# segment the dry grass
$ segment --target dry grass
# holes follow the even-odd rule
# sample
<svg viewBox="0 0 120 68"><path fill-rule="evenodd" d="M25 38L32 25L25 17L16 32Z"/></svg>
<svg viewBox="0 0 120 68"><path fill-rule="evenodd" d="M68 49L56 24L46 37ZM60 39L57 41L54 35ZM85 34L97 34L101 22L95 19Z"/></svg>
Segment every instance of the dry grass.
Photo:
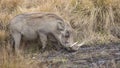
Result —
<svg viewBox="0 0 120 68"><path fill-rule="evenodd" d="M98 43L101 42L105 43L108 42L113 41L117 39L119 42L119 39L112 36L110 32L111 28L118 26L118 27L120 26L119 21L120 23L119 17L120 19L120 9L119 0L85 0L65 0L67 1L59 0L30 0L32 1L26 0L1 0L0 3L0 13L1 17L0 18L1 28L2 30L6 30L8 24L11 18L13 18L15 15L26 12L52 12L62 16L64 19L68 20L78 33L78 39L79 41L83 41L89 39L93 39L89 41L93 43L95 42L92 40L99 40Z"/></svg>
<svg viewBox="0 0 120 68"><path fill-rule="evenodd" d="M119 42L120 40L120 39L112 35L111 36L110 30L114 27L120 27L120 0L0 0L0 42L5 42L8 35L7 29L7 25L9 24L10 19L12 19L15 15L26 12L52 12L57 14L61 16L65 19L69 21L74 29L77 31L78 35L78 36L77 40L81 41L88 40L87 44L93 43L91 44L100 43L110 43L111 41L114 42ZM18 56L18 58L13 61L10 60L13 60L13 56L9 55L8 54L5 50L5 53L3 48L3 51L0 51L0 55L2 55L2 57L0 59L2 59L2 66L1 63L0 61L0 65L3 68L27 68L23 65L27 65L29 67L30 64L27 64L27 61L33 62L31 60L27 59L26 59L22 56Z"/></svg>
<svg viewBox="0 0 120 68"><path fill-rule="evenodd" d="M41 64L40 60L38 61L32 58L30 54L24 54L21 52L17 53L17 55L13 54L9 46L9 45L6 47L4 47L0 48L0 68L38 68L38 64L39 66ZM44 66L46 65L44 64L42 65ZM40 67L43 68L42 66Z"/></svg>

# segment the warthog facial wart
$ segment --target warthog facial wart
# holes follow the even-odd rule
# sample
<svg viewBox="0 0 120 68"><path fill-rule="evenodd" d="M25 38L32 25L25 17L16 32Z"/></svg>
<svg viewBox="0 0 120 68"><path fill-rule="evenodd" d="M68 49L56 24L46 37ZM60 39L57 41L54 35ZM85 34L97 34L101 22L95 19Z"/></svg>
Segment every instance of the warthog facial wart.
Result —
<svg viewBox="0 0 120 68"><path fill-rule="evenodd" d="M74 31L69 23L67 22L57 15L52 13L23 13L25 14L21 14L16 16L10 21L9 26L10 32L13 38L15 43L14 46L16 52L20 46L20 42L22 39L23 37L26 40L36 40L34 39L39 38L39 41L40 39L42 45L42 49L46 49L45 48L47 45L47 40L50 38L46 37L50 34L54 36L57 41L61 45L65 48L68 49L66 48L71 48L72 50L76 50L82 45L76 45L79 43L75 42L74 44L73 35ZM58 46L57 44L56 46ZM75 48L76 47L78 48Z"/></svg>

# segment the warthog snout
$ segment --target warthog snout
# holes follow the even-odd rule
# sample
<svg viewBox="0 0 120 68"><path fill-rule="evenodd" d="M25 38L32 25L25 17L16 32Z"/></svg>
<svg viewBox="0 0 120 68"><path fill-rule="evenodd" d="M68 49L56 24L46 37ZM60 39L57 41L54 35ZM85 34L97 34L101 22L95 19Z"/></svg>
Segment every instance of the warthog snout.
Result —
<svg viewBox="0 0 120 68"><path fill-rule="evenodd" d="M81 46L85 44L85 42L80 43L80 44L77 42L73 43L70 47L65 48L69 51L77 51Z"/></svg>

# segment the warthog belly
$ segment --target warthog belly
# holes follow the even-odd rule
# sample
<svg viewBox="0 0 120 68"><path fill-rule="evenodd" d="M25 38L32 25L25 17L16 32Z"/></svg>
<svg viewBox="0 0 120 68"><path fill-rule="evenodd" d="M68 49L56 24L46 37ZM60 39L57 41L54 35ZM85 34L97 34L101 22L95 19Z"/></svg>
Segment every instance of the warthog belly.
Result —
<svg viewBox="0 0 120 68"><path fill-rule="evenodd" d="M23 34L24 39L29 40L33 40L37 38L38 36L37 32L35 30L28 26L25 26L21 32L22 36Z"/></svg>

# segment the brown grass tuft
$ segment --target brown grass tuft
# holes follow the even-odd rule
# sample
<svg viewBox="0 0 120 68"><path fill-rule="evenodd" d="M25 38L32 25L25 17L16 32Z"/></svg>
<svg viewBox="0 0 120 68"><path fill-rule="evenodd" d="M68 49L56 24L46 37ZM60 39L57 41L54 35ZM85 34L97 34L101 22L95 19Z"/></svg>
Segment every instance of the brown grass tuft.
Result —
<svg viewBox="0 0 120 68"><path fill-rule="evenodd" d="M87 40L86 44L90 44L90 43L94 44L109 43L112 41L113 42L120 42L120 38L118 37L120 33L119 32L120 30L118 29L120 26L120 0L0 0L0 42L4 40L7 44L6 39L8 35L9 37L8 32L9 30L7 29L10 21L13 17L21 13L28 12L52 12L57 14L61 16L65 19L69 21L76 32L77 30L78 37L75 39L78 41L82 41L80 42ZM21 56L12 56L3 48L0 52L1 57L0 58L0 68L26 68L27 65L27 68L33 65L34 67L34 64L30 64L34 62L34 61L29 58L26 59L26 58L21 55ZM114 27L115 29L115 31L114 29L112 34L111 31ZM4 46L3 44L0 45ZM13 59L14 58L16 59Z"/></svg>
<svg viewBox="0 0 120 68"><path fill-rule="evenodd" d="M9 45L5 47L4 46L1 48L0 49L0 56L1 54L0 59L0 68L37 68L38 66L38 62L39 64L41 63L31 58L32 57L28 54L24 55L26 54L20 53L19 53L16 55L13 54L9 46Z"/></svg>

